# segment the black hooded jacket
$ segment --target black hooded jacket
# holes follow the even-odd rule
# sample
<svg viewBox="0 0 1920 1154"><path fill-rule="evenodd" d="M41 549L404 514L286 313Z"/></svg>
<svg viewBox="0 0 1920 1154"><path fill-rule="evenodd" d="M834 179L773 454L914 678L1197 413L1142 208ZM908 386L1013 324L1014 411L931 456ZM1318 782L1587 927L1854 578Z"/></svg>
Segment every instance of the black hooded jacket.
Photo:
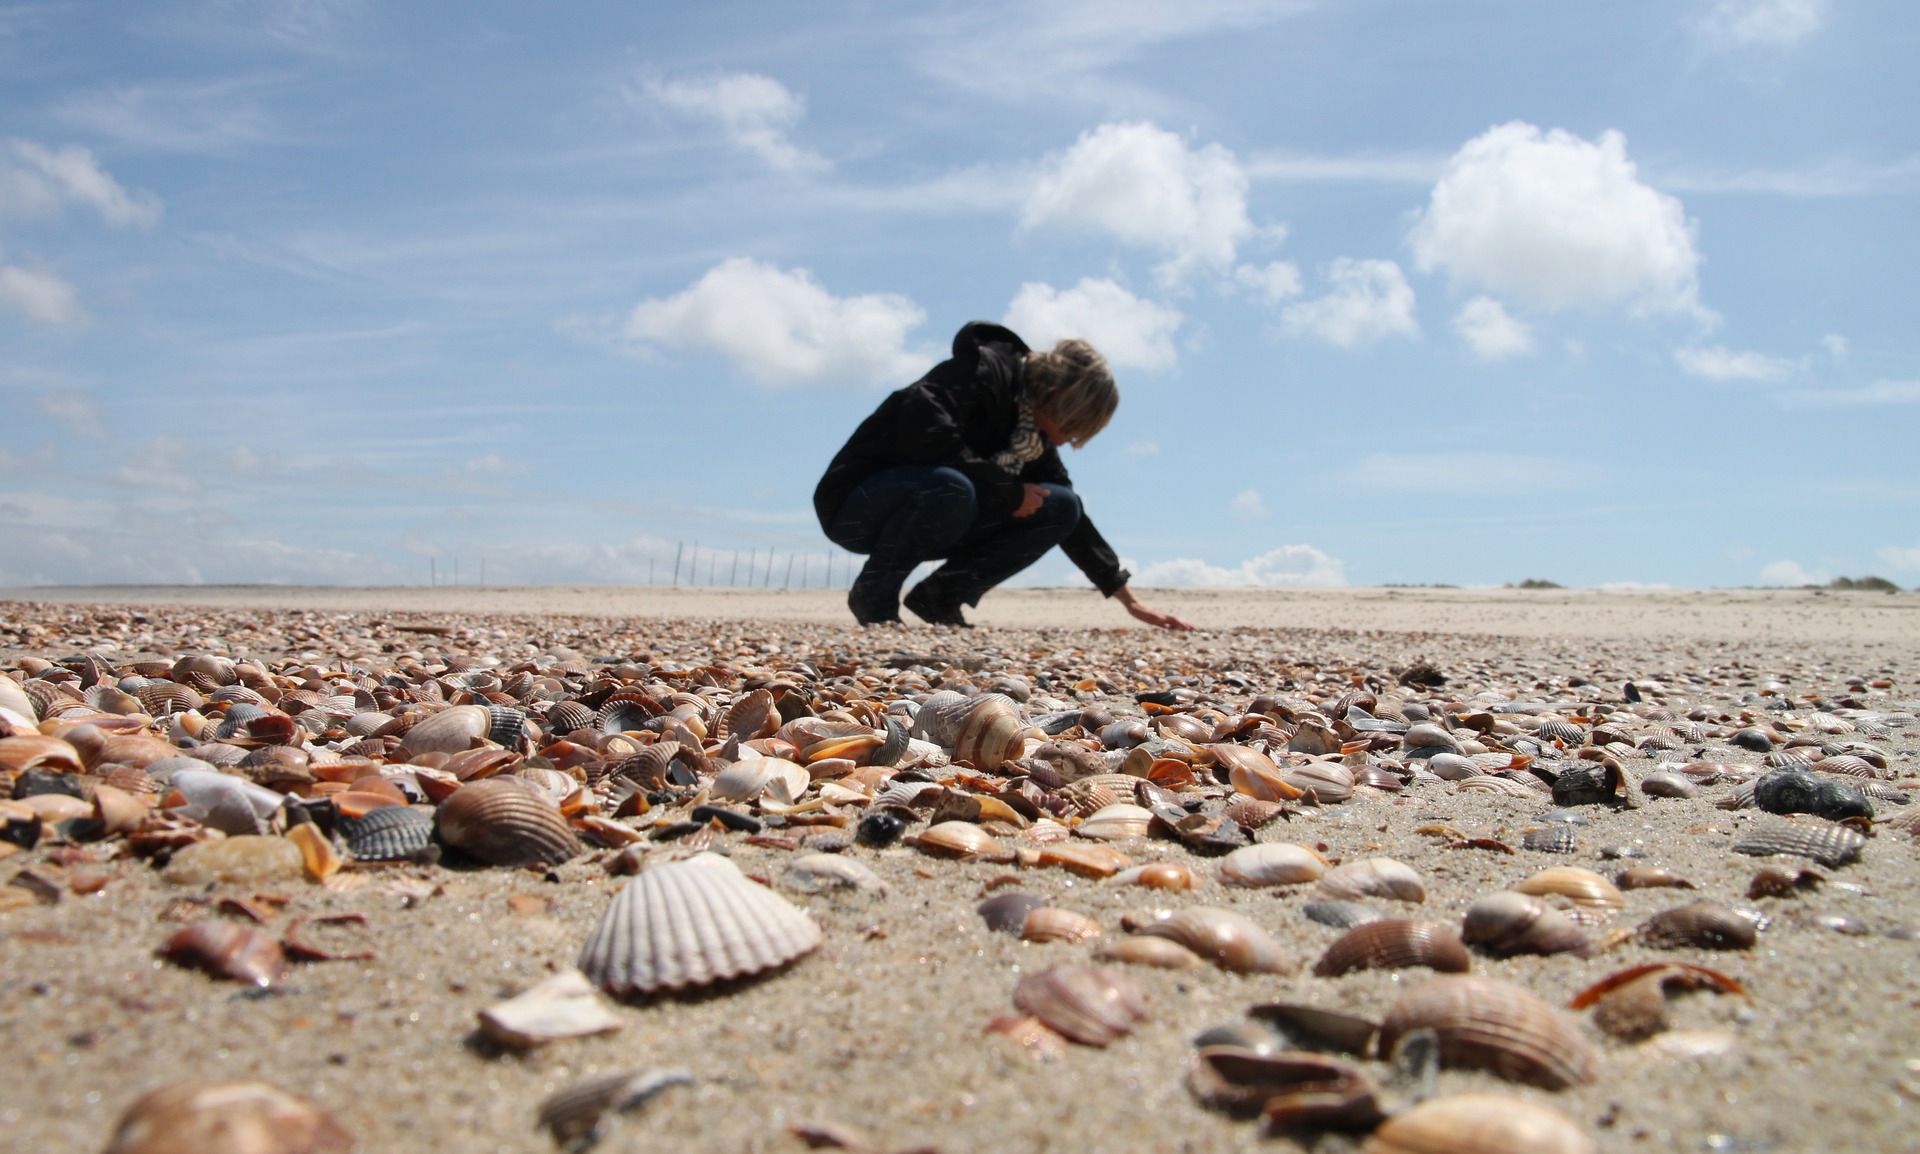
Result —
<svg viewBox="0 0 1920 1154"><path fill-rule="evenodd" d="M1048 483L1071 487L1071 481L1056 448L1050 445L1015 478L991 460L1009 445L1018 417L1018 399L1025 386L1024 359L1029 347L1006 327L986 322L971 322L955 334L952 358L936 366L914 384L890 394L856 430L830 463L815 492L814 505L823 529L828 529L846 498L863 479L883 469L901 465L948 466L961 471L973 484L981 518L1007 520L1022 501L1024 483ZM1110 596L1127 583L1129 575L1085 513L1060 547L1103 594Z"/></svg>

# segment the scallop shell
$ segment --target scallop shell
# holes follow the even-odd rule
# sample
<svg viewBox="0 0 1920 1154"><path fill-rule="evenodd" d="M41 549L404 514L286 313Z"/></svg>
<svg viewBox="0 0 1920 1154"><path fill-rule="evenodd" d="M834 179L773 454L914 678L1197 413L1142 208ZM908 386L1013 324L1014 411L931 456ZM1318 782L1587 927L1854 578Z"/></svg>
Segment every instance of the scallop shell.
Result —
<svg viewBox="0 0 1920 1154"><path fill-rule="evenodd" d="M1302 914L1312 921L1337 929L1348 930L1383 919L1384 915L1363 903L1341 900L1312 901L1300 907Z"/></svg>
<svg viewBox="0 0 1920 1154"><path fill-rule="evenodd" d="M389 805L371 810L359 818L342 818L339 824L350 855L359 860L378 861L406 860L424 853L431 843L434 821L432 811L404 806Z"/></svg>
<svg viewBox="0 0 1920 1154"><path fill-rule="evenodd" d="M1281 843L1263 843L1239 848L1227 854L1220 865L1220 880L1230 886L1258 887L1302 884L1320 879L1328 869L1326 859L1313 850L1304 846Z"/></svg>
<svg viewBox="0 0 1920 1154"><path fill-rule="evenodd" d="M1593 945L1574 922L1537 896L1502 890L1476 900L1465 915L1461 935L1463 941L1497 957L1505 957L1517 954L1541 954L1574 953L1580 956L1591 956Z"/></svg>
<svg viewBox="0 0 1920 1154"><path fill-rule="evenodd" d="M1596 924L1609 920L1625 907L1625 900L1619 889L1599 873L1579 867L1561 866L1540 871L1513 887L1516 892L1541 897L1559 897L1573 904L1569 914L1575 921Z"/></svg>
<svg viewBox="0 0 1920 1154"><path fill-rule="evenodd" d="M181 1082L155 1089L133 1102L122 1116L105 1154L345 1154L355 1146L355 1137L319 1106L261 1082Z"/></svg>
<svg viewBox="0 0 1920 1154"><path fill-rule="evenodd" d="M1195 906L1137 927L1137 933L1173 940L1227 970L1240 973L1292 973L1299 967L1275 939L1251 919L1231 910Z"/></svg>
<svg viewBox="0 0 1920 1154"><path fill-rule="evenodd" d="M1387 1120L1366 1140L1362 1154L1593 1154L1595 1146L1574 1121L1555 1109L1526 1100L1498 1095L1473 1093L1454 1095L1424 1102Z"/></svg>
<svg viewBox="0 0 1920 1154"><path fill-rule="evenodd" d="M1122 971L1104 966L1058 965L1023 978L1014 990L1015 1006L1071 1040L1102 1048L1126 1035L1145 1014L1145 990Z"/></svg>
<svg viewBox="0 0 1920 1154"><path fill-rule="evenodd" d="M1470 956L1460 938L1451 931L1426 920L1396 918L1374 921L1352 929L1330 945L1313 969L1315 976L1332 977L1363 969L1398 969L1421 966L1441 972L1464 973L1471 968Z"/></svg>
<svg viewBox="0 0 1920 1154"><path fill-rule="evenodd" d="M547 712L545 726L548 731L554 734L563 735L594 726L595 712L581 702L570 700L556 702Z"/></svg>
<svg viewBox="0 0 1920 1154"><path fill-rule="evenodd" d="M427 716L414 724L401 740L401 747L411 758L428 753L460 753L472 748L487 736L494 722L488 710L482 706L462 705L449 707Z"/></svg>
<svg viewBox="0 0 1920 1154"><path fill-rule="evenodd" d="M1730 848L1735 852L1753 856L1790 855L1805 857L1829 868L1838 868L1857 859L1867 840L1865 836L1852 828L1835 824L1803 822L1779 822L1756 828L1734 842Z"/></svg>
<svg viewBox="0 0 1920 1154"><path fill-rule="evenodd" d="M757 757L734 762L715 776L711 783L712 796L721 800L741 802L755 801L771 789L775 801L790 805L806 792L811 777L803 766L781 758Z"/></svg>
<svg viewBox="0 0 1920 1154"><path fill-rule="evenodd" d="M490 864L506 866L557 865L583 852L580 844L558 809L513 778L488 778L461 786L441 804L435 815L440 841Z"/></svg>
<svg viewBox="0 0 1920 1154"><path fill-rule="evenodd" d="M1597 1057L1572 1020L1520 987L1492 979L1449 975L1435 977L1406 994L1388 1012L1381 1026L1380 1052L1391 1053L1398 1038L1416 1029L1433 1029L1438 1036L1443 1064L1486 1069L1509 1079L1556 1090L1594 1081Z"/></svg>
<svg viewBox="0 0 1920 1154"><path fill-rule="evenodd" d="M823 934L811 918L775 893L747 879L728 859L704 853L645 870L616 894L587 939L576 964L598 985L619 997L678 990L754 974L786 964L819 946Z"/></svg>
<svg viewBox="0 0 1920 1154"><path fill-rule="evenodd" d="M1756 942L1757 928L1754 919L1729 907L1711 901L1701 901L1663 911L1654 915L1639 926L1638 935L1644 943L1657 947L1689 947L1736 950L1752 948Z"/></svg>
<svg viewBox="0 0 1920 1154"><path fill-rule="evenodd" d="M1327 872L1319 881L1313 893L1316 898L1335 900L1359 901L1369 898L1383 898L1421 904L1426 900L1426 892L1420 875L1410 867L1392 858L1374 857L1344 863Z"/></svg>

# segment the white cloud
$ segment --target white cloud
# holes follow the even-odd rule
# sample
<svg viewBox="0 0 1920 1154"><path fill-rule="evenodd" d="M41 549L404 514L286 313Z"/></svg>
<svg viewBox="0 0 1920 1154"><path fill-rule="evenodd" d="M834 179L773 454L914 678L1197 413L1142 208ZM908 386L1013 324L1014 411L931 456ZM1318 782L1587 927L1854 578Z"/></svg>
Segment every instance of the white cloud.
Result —
<svg viewBox="0 0 1920 1154"><path fill-rule="evenodd" d="M1560 458L1476 451L1424 453L1377 453L1361 458L1350 471L1352 482L1370 489L1465 495L1495 495L1537 492L1569 487L1576 479L1573 464Z"/></svg>
<svg viewBox="0 0 1920 1154"><path fill-rule="evenodd" d="M1837 361L1844 361L1850 354L1850 342L1845 336L1834 333L1828 333L1821 338L1821 344L1832 358Z"/></svg>
<svg viewBox="0 0 1920 1154"><path fill-rule="evenodd" d="M74 286L50 271L30 269L15 265L0 265L0 309L18 312L34 320L56 325L74 325L86 317Z"/></svg>
<svg viewBox="0 0 1920 1154"><path fill-rule="evenodd" d="M1338 258L1330 266L1329 279L1335 288L1328 295L1288 306L1283 313L1283 330L1291 335L1310 335L1347 349L1391 336L1417 336L1420 330L1414 315L1415 293L1399 266L1393 261Z"/></svg>
<svg viewBox="0 0 1920 1154"><path fill-rule="evenodd" d="M1763 47L1790 48L1819 31L1824 26L1831 7L1830 0L1717 0L1700 23L1700 29L1710 44L1725 48Z"/></svg>
<svg viewBox="0 0 1920 1154"><path fill-rule="evenodd" d="M54 110L62 121L89 133L111 138L132 149L192 153L218 153L286 138L272 122L260 102L261 90L270 82L256 77L217 81L166 81L108 89L70 97Z"/></svg>
<svg viewBox="0 0 1920 1154"><path fill-rule="evenodd" d="M1920 545L1908 548L1889 546L1877 550L1877 555L1883 562L1896 571L1920 571Z"/></svg>
<svg viewBox="0 0 1920 1154"><path fill-rule="evenodd" d="M1782 406L1795 409L1860 407L1890 405L1920 405L1920 379L1905 381L1881 380L1860 388L1817 390L1802 390L1778 394L1777 399Z"/></svg>
<svg viewBox="0 0 1920 1154"><path fill-rule="evenodd" d="M193 470L206 464L206 458L197 452L189 442L175 435L162 433L156 436L124 460L114 474L123 484L143 490L161 490L183 496L195 496L203 492L205 486Z"/></svg>
<svg viewBox="0 0 1920 1154"><path fill-rule="evenodd" d="M1158 443L1150 440L1133 442L1126 446L1126 451L1129 455L1140 456L1150 456L1159 455L1160 447Z"/></svg>
<svg viewBox="0 0 1920 1154"><path fill-rule="evenodd" d="M734 73L691 80L667 82L649 81L645 91L654 100L684 114L716 124L731 145L756 156L775 169L786 172L824 171L832 166L822 156L793 144L789 134L804 116L805 100L771 77L752 73Z"/></svg>
<svg viewBox="0 0 1920 1154"><path fill-rule="evenodd" d="M1676 361L1685 373L1713 381L1776 381L1785 379L1802 367L1800 361L1770 356L1755 352L1738 352L1719 346L1707 348L1683 348L1675 352Z"/></svg>
<svg viewBox="0 0 1920 1154"><path fill-rule="evenodd" d="M1233 263L1238 245L1255 231L1246 214L1247 179L1230 151L1215 143L1193 150L1180 136L1147 123L1109 123L1085 133L1064 154L1050 159L1025 203L1021 220L1025 227L1058 226L1106 231L1126 245L1162 252L1167 258L1158 271L1164 283L1174 283L1200 269L1227 270Z"/></svg>
<svg viewBox="0 0 1920 1154"><path fill-rule="evenodd" d="M686 290L672 297L647 299L635 307L624 325L625 336L644 345L675 350L714 352L729 359L760 383L905 384L917 378L934 361L932 355L906 349L907 334L926 320L926 313L909 299L890 293L837 298L818 284L807 269L784 270L745 258L731 258L714 267Z"/></svg>
<svg viewBox="0 0 1920 1154"><path fill-rule="evenodd" d="M1831 576L1822 568L1810 572L1794 560L1779 560L1764 565L1760 571L1759 583L1765 585L1789 586L1824 585L1829 582Z"/></svg>
<svg viewBox="0 0 1920 1154"><path fill-rule="evenodd" d="M1304 291L1301 275L1297 266L1289 261L1273 261L1264 266L1242 265L1235 269L1234 278L1237 283L1255 291L1264 302L1271 305L1299 295Z"/></svg>
<svg viewBox="0 0 1920 1154"><path fill-rule="evenodd" d="M151 226L160 216L160 205L150 194L130 192L104 170L89 150L76 144L54 149L28 140L8 140L4 157L0 157L0 211L21 215L52 215L66 202L93 206L109 224Z"/></svg>
<svg viewBox="0 0 1920 1154"><path fill-rule="evenodd" d="M1486 296L1478 296L1467 302L1454 318L1454 326L1481 360L1495 361L1533 352L1534 342L1529 326L1510 315L1498 301Z"/></svg>
<svg viewBox="0 0 1920 1154"><path fill-rule="evenodd" d="M1460 148L1432 192L1429 205L1409 235L1419 270L1444 269L1453 280L1545 309L1628 305L1640 311L1706 316L1698 301L1697 269L1700 259L1680 201L1641 182L1621 134L1610 130L1593 143L1559 129L1544 133L1532 124L1513 122L1493 128Z"/></svg>
<svg viewBox="0 0 1920 1154"><path fill-rule="evenodd" d="M1269 515L1260 493L1256 490L1249 488L1237 494L1231 503L1231 510L1236 517L1247 519L1262 519Z"/></svg>
<svg viewBox="0 0 1920 1154"><path fill-rule="evenodd" d="M81 392L64 390L43 394L37 398L36 403L41 412L53 419L75 435L84 439L103 442L111 439L101 419L100 406L89 396Z"/></svg>
<svg viewBox="0 0 1920 1154"><path fill-rule="evenodd" d="M1283 546L1247 560L1232 568L1217 567L1200 560L1184 558L1154 563L1143 567L1133 579L1135 584L1146 587L1188 586L1211 587L1339 587L1347 584L1342 562L1309 545L1296 544Z"/></svg>
<svg viewBox="0 0 1920 1154"><path fill-rule="evenodd" d="M1179 311L1135 296L1110 279L1084 277L1075 287L1059 291L1044 283L1024 283L1007 309L1003 322L1036 349L1049 347L1059 339L1078 338L1091 342L1114 366L1159 371L1174 367L1178 355L1172 339L1184 319Z"/></svg>

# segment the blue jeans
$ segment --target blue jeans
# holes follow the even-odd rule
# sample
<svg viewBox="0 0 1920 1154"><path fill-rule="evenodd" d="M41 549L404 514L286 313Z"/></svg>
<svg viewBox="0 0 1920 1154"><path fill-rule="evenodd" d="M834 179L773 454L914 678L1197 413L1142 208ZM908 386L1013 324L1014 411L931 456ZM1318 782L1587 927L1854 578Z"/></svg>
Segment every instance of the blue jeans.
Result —
<svg viewBox="0 0 1920 1154"><path fill-rule="evenodd" d="M989 590L1032 564L1072 532L1081 518L1080 498L1067 486L1045 484L1046 497L1038 511L1024 518L980 516L972 482L961 472L950 467L896 466L871 474L848 495L829 528L828 537L847 551L869 555L849 599L865 617L880 618L896 614L901 585L918 563L944 558L946 563L922 583L937 591L935 602L948 605L974 605Z"/></svg>

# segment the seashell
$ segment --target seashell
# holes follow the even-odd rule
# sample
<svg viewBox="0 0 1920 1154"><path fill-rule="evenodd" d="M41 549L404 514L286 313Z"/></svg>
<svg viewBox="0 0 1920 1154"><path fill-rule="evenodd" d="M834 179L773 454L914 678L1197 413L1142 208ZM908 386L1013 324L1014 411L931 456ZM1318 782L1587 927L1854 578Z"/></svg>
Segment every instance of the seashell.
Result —
<svg viewBox="0 0 1920 1154"><path fill-rule="evenodd" d="M1368 1130L1383 1119L1373 1084L1357 1066L1330 1055L1303 1051L1263 1051L1230 1045L1211 1045L1198 1048L1189 1061L1188 1088L1203 1104L1240 1116L1265 1112L1272 1126Z"/></svg>
<svg viewBox="0 0 1920 1154"><path fill-rule="evenodd" d="M869 752L865 763L873 766L890 767L899 764L908 754L910 740L907 728L898 718L890 715L884 718L885 735L880 745Z"/></svg>
<svg viewBox="0 0 1920 1154"><path fill-rule="evenodd" d="M1865 835L1847 826L1824 823L1778 822L1754 829L1735 841L1730 848L1735 852L1752 856L1791 855L1805 857L1829 868L1838 868L1857 859L1867 840Z"/></svg>
<svg viewBox="0 0 1920 1154"><path fill-rule="evenodd" d="M409 860L427 853L431 844L434 822L433 811L405 806L384 806L371 810L357 818L341 818L339 826L349 853L357 860L378 861Z"/></svg>
<svg viewBox="0 0 1920 1154"><path fill-rule="evenodd" d="M961 821L946 821L935 824L918 834L903 839L904 843L936 855L963 858L990 856L1005 856L1009 852L1004 844L973 823Z"/></svg>
<svg viewBox="0 0 1920 1154"><path fill-rule="evenodd" d="M613 694L603 701L591 724L603 734L631 733L644 731L652 720L665 712L659 703L644 693L623 692ZM747 733L747 737L759 735Z"/></svg>
<svg viewBox="0 0 1920 1154"><path fill-rule="evenodd" d="M596 712L578 701L564 700L555 703L547 712L545 727L551 734L565 734L595 726Z"/></svg>
<svg viewBox="0 0 1920 1154"><path fill-rule="evenodd" d="M1391 1053L1398 1038L1416 1029L1433 1029L1438 1036L1441 1060L1444 1065L1486 1069L1508 1079L1556 1090L1594 1081L1596 1056L1571 1020L1525 990L1505 982L1486 978L1447 975L1435 977L1406 994L1390 1009L1382 1023L1379 1044L1382 1053Z"/></svg>
<svg viewBox="0 0 1920 1154"><path fill-rule="evenodd" d="M1688 990L1706 988L1715 992L1747 995L1744 987L1734 979L1708 968L1684 963L1653 963L1635 966L1610 975L1576 994L1569 1004L1570 1009L1594 1008L1594 1023L1611 1036L1633 1039L1643 1038L1667 1028L1667 994L1670 989Z"/></svg>
<svg viewBox="0 0 1920 1154"><path fill-rule="evenodd" d="M1220 878L1225 884L1246 887L1257 887L1302 884L1320 879L1328 869L1326 859L1313 850L1303 846L1280 843L1262 843L1239 848L1226 855L1220 866Z"/></svg>
<svg viewBox="0 0 1920 1154"><path fill-rule="evenodd" d="M1553 1108L1521 1099L1491 1094L1469 1093L1428 1100L1391 1118L1376 1129L1362 1147L1363 1154L1594 1154L1595 1146L1574 1121Z"/></svg>
<svg viewBox="0 0 1920 1154"><path fill-rule="evenodd" d="M84 771L85 766L80 752L68 742L55 737L31 733L0 738L0 770L18 772L39 768L58 773L79 773Z"/></svg>
<svg viewBox="0 0 1920 1154"><path fill-rule="evenodd" d="M1212 1026L1193 1037L1192 1044L1197 1048L1213 1046L1229 1046L1259 1054L1271 1054L1292 1048L1291 1040L1280 1030L1265 1022L1248 1019ZM1160 939L1135 939L1130 940L1156 941Z"/></svg>
<svg viewBox="0 0 1920 1154"><path fill-rule="evenodd" d="M294 843L279 837L242 835L188 845L173 855L162 875L169 883L188 886L203 886L214 883L253 884L299 877L305 868L302 854Z"/></svg>
<svg viewBox="0 0 1920 1154"><path fill-rule="evenodd" d="M434 816L440 841L488 864L504 866L559 865L584 851L560 811L515 779L495 777L463 785L442 803Z"/></svg>
<svg viewBox="0 0 1920 1154"><path fill-rule="evenodd" d="M953 745L953 756L956 761L964 761L983 771L993 771L1021 755L1031 730L1020 717L1017 705L1004 696L989 694L976 699L961 723Z"/></svg>
<svg viewBox="0 0 1920 1154"><path fill-rule="evenodd" d="M798 855L789 861L784 872L786 883L793 888L812 893L841 889L884 895L887 887L877 874L858 860L842 854L815 852Z"/></svg>
<svg viewBox="0 0 1920 1154"><path fill-rule="evenodd" d="M1339 900L1326 900L1307 903L1301 907L1302 914L1312 921L1338 929L1347 930L1381 920L1385 915L1359 902Z"/></svg>
<svg viewBox="0 0 1920 1154"><path fill-rule="evenodd" d="M326 1111L313 1103L261 1082L180 1082L151 1091L132 1103L122 1116L105 1154L345 1154L355 1146L355 1138Z"/></svg>
<svg viewBox="0 0 1920 1154"><path fill-rule="evenodd" d="M1043 906L1028 913L1020 934L1023 940L1034 942L1052 942L1059 941L1074 942L1090 940L1102 935L1103 929L1097 920L1078 912L1049 906Z"/></svg>
<svg viewBox="0 0 1920 1154"><path fill-rule="evenodd" d="M1130 717L1113 720L1099 730L1098 739L1104 750L1119 750L1128 749L1145 741L1152 736L1152 730L1145 718Z"/></svg>
<svg viewBox="0 0 1920 1154"><path fill-rule="evenodd" d="M1328 871L1320 879L1313 892L1315 898L1333 900L1358 901L1370 898L1382 898L1421 904L1426 900L1426 892L1419 874L1410 867L1394 859L1383 857L1373 857L1347 862Z"/></svg>
<svg viewBox="0 0 1920 1154"><path fill-rule="evenodd" d="M1479 775L1465 778L1456 783L1455 790L1459 793L1478 792L1495 793L1504 796L1530 800L1536 796L1536 791L1521 782L1502 776L1484 773Z"/></svg>
<svg viewBox="0 0 1920 1154"><path fill-rule="evenodd" d="M1371 1053L1380 1028L1377 1022L1349 1013L1296 1003L1278 1002L1255 1005L1247 1012L1255 1019L1271 1023L1298 1046L1332 1050L1362 1056Z"/></svg>
<svg viewBox="0 0 1920 1154"><path fill-rule="evenodd" d="M670 1087L694 1084L694 1075L678 1069L640 1073L621 1072L591 1078L560 1089L542 1100L537 1120L563 1149L576 1152L588 1149L606 1135L608 1116L636 1110Z"/></svg>
<svg viewBox="0 0 1920 1154"><path fill-rule="evenodd" d="M1411 726L1402 737L1402 748L1406 757L1429 757L1438 752L1461 753L1460 744L1445 727L1429 722L1423 722Z"/></svg>
<svg viewBox="0 0 1920 1154"><path fill-rule="evenodd" d="M1699 901L1657 913L1640 925L1637 932L1643 943L1658 948L1666 948L1687 946L1706 949L1749 949L1756 943L1757 927L1754 918L1715 902Z"/></svg>
<svg viewBox="0 0 1920 1154"><path fill-rule="evenodd" d="M810 783L810 776L804 767L785 759L769 757L757 757L734 762L715 776L711 783L712 796L721 800L741 802L755 801L765 793L781 804L791 805L805 793Z"/></svg>
<svg viewBox="0 0 1920 1154"><path fill-rule="evenodd" d="M1649 796L1686 799L1696 796L1698 791L1697 783L1687 775L1668 771L1658 771L1646 775L1639 780L1640 789Z"/></svg>
<svg viewBox="0 0 1920 1154"><path fill-rule="evenodd" d="M1010 891L997 894L983 901L976 907L976 911L982 918L990 931L1018 935L1024 930L1028 917L1035 911L1045 906L1045 899L1040 896L1016 891Z"/></svg>
<svg viewBox="0 0 1920 1154"><path fill-rule="evenodd" d="M1024 977L1014 989L1013 1001L1018 1008L1070 1040L1102 1048L1125 1036L1145 1015L1145 990L1120 970L1105 966L1061 965Z"/></svg>
<svg viewBox="0 0 1920 1154"><path fill-rule="evenodd" d="M1286 811L1285 804L1275 801L1265 801L1242 795L1232 800L1223 811L1224 816L1247 830L1259 830Z"/></svg>
<svg viewBox="0 0 1920 1154"><path fill-rule="evenodd" d="M414 724L401 739L401 748L410 758L429 753L461 754L484 741L494 722L487 708L470 704L450 707L428 715Z"/></svg>
<svg viewBox="0 0 1920 1154"><path fill-rule="evenodd" d="M1592 955L1593 945L1574 922L1536 896L1502 890L1476 900L1465 914L1461 936L1463 941L1497 957L1506 957L1518 954L1541 954L1573 953L1583 957Z"/></svg>
<svg viewBox="0 0 1920 1154"><path fill-rule="evenodd" d="M1125 840L1146 837L1153 816L1152 812L1141 806L1123 803L1105 805L1086 817L1073 828L1076 835L1101 840Z"/></svg>
<svg viewBox="0 0 1920 1154"><path fill-rule="evenodd" d="M172 934L160 952L165 958L179 965L201 969L215 976L264 988L284 979L290 970L280 944L272 938L231 921L204 920Z"/></svg>
<svg viewBox="0 0 1920 1154"><path fill-rule="evenodd" d="M1823 773L1829 773L1861 778L1873 778L1878 776L1875 766L1863 757L1849 754L1840 754L1823 758L1812 767Z"/></svg>
<svg viewBox="0 0 1920 1154"><path fill-rule="evenodd" d="M750 975L787 964L817 947L823 939L819 927L805 914L768 889L747 879L728 859L703 853L645 870L616 894L583 945L577 965L591 980L619 998L677 990Z"/></svg>
<svg viewBox="0 0 1920 1154"><path fill-rule="evenodd" d="M1107 942L1093 953L1094 960L1147 966L1164 969L1190 969L1205 965L1205 959L1178 942L1167 938L1139 935L1134 935Z"/></svg>
<svg viewBox="0 0 1920 1154"><path fill-rule="evenodd" d="M1285 772L1283 776L1286 782L1312 798L1315 803L1322 805L1333 805L1343 803L1351 799L1354 783L1353 771L1337 762L1313 761Z"/></svg>
<svg viewBox="0 0 1920 1154"><path fill-rule="evenodd" d="M1604 923L1625 907L1624 898L1618 888L1598 873L1580 867L1562 866L1540 871L1514 887L1515 891L1539 897L1558 897L1571 903L1574 908L1568 913L1575 921L1593 924Z"/></svg>
<svg viewBox="0 0 1920 1154"><path fill-rule="evenodd" d="M1132 867L1115 873L1110 880L1115 884L1142 886L1155 889L1190 890L1198 886L1199 880L1191 869L1183 864L1171 863L1161 863Z"/></svg>
<svg viewBox="0 0 1920 1154"><path fill-rule="evenodd" d="M596 988L579 970L568 968L515 996L479 1011L478 1017L483 1034L502 1046L525 1049L561 1039L594 1035L618 1030L622 1023L600 1000Z"/></svg>
<svg viewBox="0 0 1920 1154"><path fill-rule="evenodd" d="M1569 746L1579 746L1585 744L1587 739L1586 732L1576 725L1562 719L1550 719L1542 722L1535 733L1542 738L1563 743Z"/></svg>
<svg viewBox="0 0 1920 1154"><path fill-rule="evenodd" d="M1429 921L1394 918L1373 921L1354 928L1332 943L1314 967L1314 975L1324 977L1339 976L1360 969L1398 969L1423 966L1440 972L1463 973L1471 968L1470 956L1460 938L1447 929Z"/></svg>
<svg viewBox="0 0 1920 1154"><path fill-rule="evenodd" d="M1445 780L1456 782L1483 775L1486 771L1468 757L1456 753L1444 752L1434 754L1426 759L1428 771Z"/></svg>
<svg viewBox="0 0 1920 1154"><path fill-rule="evenodd" d="M198 709L205 705L205 699L190 687L167 681L154 681L140 688L136 694L146 712L157 718Z"/></svg>
<svg viewBox="0 0 1920 1154"><path fill-rule="evenodd" d="M1217 744L1207 747L1218 763L1229 768L1228 780L1236 792L1260 801L1275 802L1291 800L1304 796L1304 791L1288 782L1279 767L1264 754L1245 745Z"/></svg>
<svg viewBox="0 0 1920 1154"><path fill-rule="evenodd" d="M1132 865L1132 859L1105 845L1076 842L1047 844L1039 851L1035 864L1040 866L1063 868L1082 876L1093 878L1107 878ZM1037 823L1027 835L1030 839L1045 823Z"/></svg>
<svg viewBox="0 0 1920 1154"><path fill-rule="evenodd" d="M1207 907L1195 907L1179 911L1137 927L1137 933L1175 941L1222 968L1238 973L1292 973L1298 969L1298 963L1286 954L1280 943L1252 920L1234 911Z"/></svg>
<svg viewBox="0 0 1920 1154"><path fill-rule="evenodd" d="M1553 823L1541 828L1527 830L1522 837L1522 846L1533 851L1551 853L1573 853L1578 845L1578 837L1574 825L1563 823Z"/></svg>
<svg viewBox="0 0 1920 1154"><path fill-rule="evenodd" d="M1641 866L1623 871L1614 878L1615 884L1622 890L1650 888L1671 888L1696 889L1695 884L1664 868Z"/></svg>
<svg viewBox="0 0 1920 1154"><path fill-rule="evenodd" d="M1059 778L1059 784L1064 785L1109 772L1105 759L1098 753L1074 742L1052 741L1040 745L1033 754L1034 760L1043 761L1055 771Z"/></svg>

